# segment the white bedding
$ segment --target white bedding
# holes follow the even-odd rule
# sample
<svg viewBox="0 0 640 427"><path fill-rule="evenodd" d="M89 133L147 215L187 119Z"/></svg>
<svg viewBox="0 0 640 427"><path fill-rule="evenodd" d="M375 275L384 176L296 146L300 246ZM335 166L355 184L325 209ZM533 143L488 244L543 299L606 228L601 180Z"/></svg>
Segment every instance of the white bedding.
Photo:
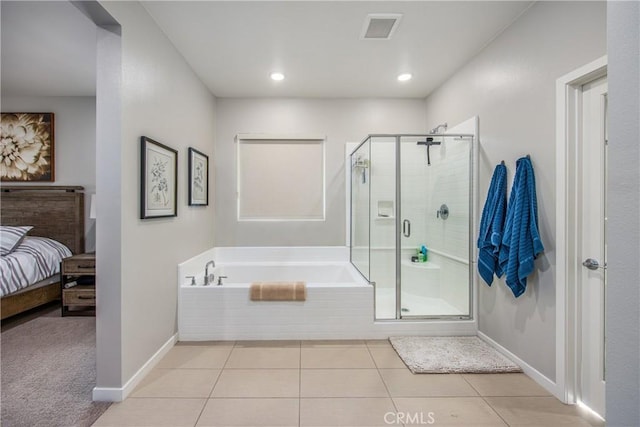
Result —
<svg viewBox="0 0 640 427"><path fill-rule="evenodd" d="M10 294L58 273L61 260L72 255L71 251L63 244L54 240L42 237L35 237L27 236L17 248L9 254L0 257L0 295L5 296Z"/></svg>

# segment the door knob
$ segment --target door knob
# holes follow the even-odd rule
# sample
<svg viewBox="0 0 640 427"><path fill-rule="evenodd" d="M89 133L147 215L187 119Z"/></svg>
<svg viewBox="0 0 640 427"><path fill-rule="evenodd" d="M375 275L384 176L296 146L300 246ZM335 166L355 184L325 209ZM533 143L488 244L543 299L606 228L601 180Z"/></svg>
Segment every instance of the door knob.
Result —
<svg viewBox="0 0 640 427"><path fill-rule="evenodd" d="M582 264L582 265L591 270L596 270L600 268L602 269L606 269L606 264L602 266L600 266L599 262L596 260L591 258L587 258Z"/></svg>

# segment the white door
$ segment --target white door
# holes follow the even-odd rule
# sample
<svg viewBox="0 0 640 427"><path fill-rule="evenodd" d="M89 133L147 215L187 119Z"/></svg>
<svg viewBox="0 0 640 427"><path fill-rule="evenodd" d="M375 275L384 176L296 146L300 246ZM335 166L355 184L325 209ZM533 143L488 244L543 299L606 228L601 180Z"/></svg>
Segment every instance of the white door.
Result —
<svg viewBox="0 0 640 427"><path fill-rule="evenodd" d="M579 391L579 397L582 402L603 417L605 416L605 298L606 276L606 193L607 161L607 81L604 77L583 86L583 116L581 157L582 169L581 214L580 261L583 265L578 290L580 301L579 314L580 324Z"/></svg>

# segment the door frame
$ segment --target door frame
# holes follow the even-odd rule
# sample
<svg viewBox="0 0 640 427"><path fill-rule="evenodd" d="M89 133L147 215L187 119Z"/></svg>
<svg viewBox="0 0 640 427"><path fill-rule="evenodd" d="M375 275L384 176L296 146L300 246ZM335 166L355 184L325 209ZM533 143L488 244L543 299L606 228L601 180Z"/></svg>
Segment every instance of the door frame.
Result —
<svg viewBox="0 0 640 427"><path fill-rule="evenodd" d="M555 395L564 402L570 404L577 403L577 383L579 376L577 359L578 355L578 304L579 304L577 288L580 265L578 261L579 249L577 245L579 232L577 219L578 215L578 149L582 134L582 86L607 75L607 57L604 56L557 79L556 84L556 281L556 390Z"/></svg>

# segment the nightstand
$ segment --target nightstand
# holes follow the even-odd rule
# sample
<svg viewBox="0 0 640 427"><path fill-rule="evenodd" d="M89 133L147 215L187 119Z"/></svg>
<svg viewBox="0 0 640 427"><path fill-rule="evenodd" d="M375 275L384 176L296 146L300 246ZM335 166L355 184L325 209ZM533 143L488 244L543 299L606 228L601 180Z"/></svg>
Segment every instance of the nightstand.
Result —
<svg viewBox="0 0 640 427"><path fill-rule="evenodd" d="M61 316L74 315L95 316L96 295L95 292L95 253L84 253L71 256L62 260L60 271L60 279L62 298L62 307Z"/></svg>

